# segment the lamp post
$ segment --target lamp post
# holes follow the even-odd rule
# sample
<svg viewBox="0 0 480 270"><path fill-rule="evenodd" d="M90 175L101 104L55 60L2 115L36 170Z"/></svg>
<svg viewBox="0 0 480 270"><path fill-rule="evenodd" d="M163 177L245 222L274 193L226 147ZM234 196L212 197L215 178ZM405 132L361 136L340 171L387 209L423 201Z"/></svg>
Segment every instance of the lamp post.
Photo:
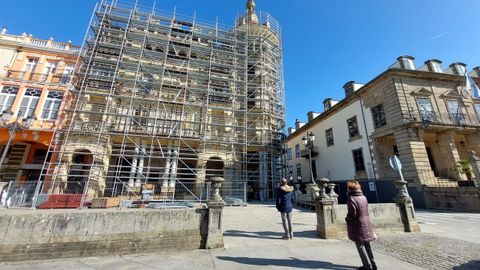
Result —
<svg viewBox="0 0 480 270"><path fill-rule="evenodd" d="M5 111L0 114L0 127L4 127L8 130L9 134L9 139L6 144L0 161L0 166L2 166L7 153L11 143L15 136L17 131L22 131L27 129L34 124L35 118L30 116L26 118L17 118L12 122L8 121L13 117L14 113Z"/></svg>
<svg viewBox="0 0 480 270"><path fill-rule="evenodd" d="M310 171L311 182L314 183L315 183L313 174L313 170L312 165L311 156L313 149L314 146L313 143L315 139L315 134L314 136L313 132L307 132L307 137L303 136L302 138L303 144L304 142L305 147L308 152L309 161Z"/></svg>

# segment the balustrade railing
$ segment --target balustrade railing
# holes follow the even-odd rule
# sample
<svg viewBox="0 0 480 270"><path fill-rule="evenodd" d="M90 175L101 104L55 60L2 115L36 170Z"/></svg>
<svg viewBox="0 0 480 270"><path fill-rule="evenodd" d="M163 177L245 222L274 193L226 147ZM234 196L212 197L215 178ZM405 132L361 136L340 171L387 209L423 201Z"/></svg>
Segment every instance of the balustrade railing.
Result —
<svg viewBox="0 0 480 270"><path fill-rule="evenodd" d="M61 85L69 83L71 79L71 75L67 74L62 74L58 75L46 73L35 73L24 71L10 70L6 73L7 78L18 80L36 82L40 83L44 83L61 84Z"/></svg>
<svg viewBox="0 0 480 270"><path fill-rule="evenodd" d="M411 119L413 122L417 122L421 123L425 125L437 125L442 124L446 125L467 126L476 126L480 125L480 120L476 117L470 117L466 114L461 112L455 113L440 113L432 111L420 111L418 112L411 113Z"/></svg>

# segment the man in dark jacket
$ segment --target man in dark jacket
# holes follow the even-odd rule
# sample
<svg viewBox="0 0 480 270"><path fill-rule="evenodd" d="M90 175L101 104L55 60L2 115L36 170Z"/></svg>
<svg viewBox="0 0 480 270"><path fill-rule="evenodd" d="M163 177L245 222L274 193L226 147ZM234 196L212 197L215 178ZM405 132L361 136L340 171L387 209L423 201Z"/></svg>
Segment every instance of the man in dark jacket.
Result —
<svg viewBox="0 0 480 270"><path fill-rule="evenodd" d="M361 186L358 181L349 181L347 184L348 192L347 205L348 211L346 219L348 235L349 239L355 242L358 251L363 265L363 266L358 269L371 270L376 270L377 268L374 259L373 252L371 248L370 242L376 239L376 237L373 231L368 212L368 202L361 190Z"/></svg>
<svg viewBox="0 0 480 270"><path fill-rule="evenodd" d="M285 233L282 239L288 240L293 238L293 235L291 219L291 214L293 206L293 199L294 201L293 192L293 187L289 186L286 179L282 178L280 181L280 186L277 190L276 195L276 206L277 210L281 213L282 221L283 226Z"/></svg>

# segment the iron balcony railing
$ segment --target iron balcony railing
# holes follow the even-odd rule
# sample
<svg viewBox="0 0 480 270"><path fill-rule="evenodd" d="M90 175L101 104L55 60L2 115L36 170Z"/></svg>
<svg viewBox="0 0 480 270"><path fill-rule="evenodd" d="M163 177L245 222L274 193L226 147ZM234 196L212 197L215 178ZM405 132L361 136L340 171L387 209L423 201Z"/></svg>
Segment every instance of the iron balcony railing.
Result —
<svg viewBox="0 0 480 270"><path fill-rule="evenodd" d="M465 114L460 112L456 113L440 113L432 111L420 111L417 113L413 113L412 118L414 122L419 122L425 125L444 125L467 126L479 126L480 124L478 117L470 117Z"/></svg>
<svg viewBox="0 0 480 270"><path fill-rule="evenodd" d="M46 73L34 73L30 72L22 71L9 70L6 75L7 78L16 80L36 82L40 83L63 84L67 84L69 83L71 79L71 75L67 74L62 74L58 75Z"/></svg>

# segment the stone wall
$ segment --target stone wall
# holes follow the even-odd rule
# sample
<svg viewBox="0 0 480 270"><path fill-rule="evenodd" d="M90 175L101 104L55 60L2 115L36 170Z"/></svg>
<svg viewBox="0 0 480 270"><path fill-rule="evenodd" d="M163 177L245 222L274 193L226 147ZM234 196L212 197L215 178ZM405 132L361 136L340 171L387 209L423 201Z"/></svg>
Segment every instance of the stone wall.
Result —
<svg viewBox="0 0 480 270"><path fill-rule="evenodd" d="M433 188L428 187L424 187L424 194L427 208L438 209L444 209L460 211L467 211L480 212L480 190L475 187L461 187L447 188L449 187L441 188L437 187Z"/></svg>
<svg viewBox="0 0 480 270"><path fill-rule="evenodd" d="M379 234L404 232L404 227L401 216L399 208L396 203L385 203L381 204L369 204L369 214L375 233ZM330 231L332 234L328 237L324 238L347 237L347 229L346 225L345 218L347 214L347 204L342 204L340 205L336 205L333 209L331 217L332 217L332 225L336 228Z"/></svg>
<svg viewBox="0 0 480 270"><path fill-rule="evenodd" d="M162 250L178 250L208 248L207 242L209 227L209 208L190 208L188 209L165 210L143 209L108 210L45 210L32 212L23 210L3 211L0 215L0 261L43 259L88 256L118 255L132 253L150 253ZM223 243L223 237L220 242L217 238L214 247L219 247L218 243Z"/></svg>

